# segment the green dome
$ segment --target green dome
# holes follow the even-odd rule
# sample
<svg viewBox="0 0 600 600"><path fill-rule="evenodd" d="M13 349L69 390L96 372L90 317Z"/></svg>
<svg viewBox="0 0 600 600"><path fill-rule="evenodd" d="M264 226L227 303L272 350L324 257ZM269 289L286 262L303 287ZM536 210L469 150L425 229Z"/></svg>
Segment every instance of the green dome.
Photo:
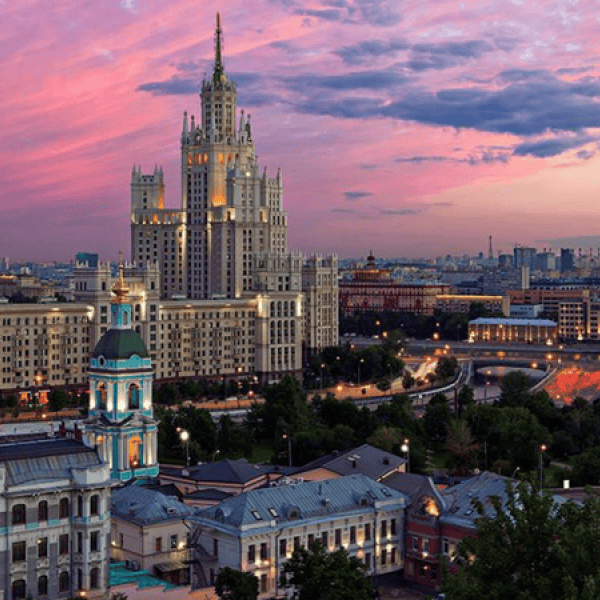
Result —
<svg viewBox="0 0 600 600"><path fill-rule="evenodd" d="M102 356L107 359L127 359L135 354L142 358L149 357L148 352L143 341L138 333L130 329L109 329L102 337L99 341L94 350L93 356L96 357Z"/></svg>

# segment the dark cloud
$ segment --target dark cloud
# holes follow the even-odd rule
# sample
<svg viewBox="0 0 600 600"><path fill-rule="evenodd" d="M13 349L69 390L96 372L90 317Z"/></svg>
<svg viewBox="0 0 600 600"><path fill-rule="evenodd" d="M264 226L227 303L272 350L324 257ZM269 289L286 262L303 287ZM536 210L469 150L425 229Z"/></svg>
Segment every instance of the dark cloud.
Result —
<svg viewBox="0 0 600 600"><path fill-rule="evenodd" d="M553 79L553 74L549 71L541 69L534 69L530 70L526 69L510 69L501 72L497 76L498 79L510 83L514 83L532 80Z"/></svg>
<svg viewBox="0 0 600 600"><path fill-rule="evenodd" d="M509 52L515 49L522 41L521 39L512 37L497 37L493 39L494 43L499 49L504 51Z"/></svg>
<svg viewBox="0 0 600 600"><path fill-rule="evenodd" d="M407 208L403 209L379 209L379 213L386 215L391 215L410 216L419 214L423 211L419 209L412 209Z"/></svg>
<svg viewBox="0 0 600 600"><path fill-rule="evenodd" d="M532 142L525 142L515 147L514 154L518 156L532 156L541 158L545 158L558 155L568 150L576 148L597 140L596 137L582 135L574 137L562 137L550 139L545 139Z"/></svg>
<svg viewBox="0 0 600 600"><path fill-rule="evenodd" d="M566 82L558 79L526 81L510 85L498 90L488 91L474 88L452 89L430 92L408 87L404 94L392 102L374 98L345 98L318 96L298 102L297 109L304 112L348 118L386 117L434 125L527 136L543 134L548 131L579 131L586 128L597 127L600 122L600 88L598 78L574 82ZM326 78L320 84L328 83L334 89L347 89L365 87L369 77L363 76L353 81L354 73L335 81L336 77ZM383 72L377 84L384 87L387 82Z"/></svg>
<svg viewBox="0 0 600 600"><path fill-rule="evenodd" d="M494 49L488 42L481 40L468 40L470 41L456 42L428 43L415 44L411 48L412 52L447 55L465 58L478 58Z"/></svg>
<svg viewBox="0 0 600 600"><path fill-rule="evenodd" d="M579 74L583 73L588 72L597 68L593 66L584 66L586 67L570 68L560 68L556 70L556 73L561 75L566 74Z"/></svg>
<svg viewBox="0 0 600 600"><path fill-rule="evenodd" d="M305 74L291 77L287 77L283 79L290 88L301 92L305 92L317 88L326 88L336 90L371 89L386 88L405 83L410 80L406 76L387 70L375 70L371 71L358 71L340 75L313 75Z"/></svg>
<svg viewBox="0 0 600 600"><path fill-rule="evenodd" d="M584 160L588 160L596 155L596 151L588 150L581 150L576 153L577 158Z"/></svg>
<svg viewBox="0 0 600 600"><path fill-rule="evenodd" d="M331 21L339 21L344 17L343 12L335 9L316 10L312 9L296 9L293 14L304 16L315 17L326 20Z"/></svg>
<svg viewBox="0 0 600 600"><path fill-rule="evenodd" d="M363 198L368 197L374 195L370 192L366 191L347 191L343 193L346 199L346 200L351 201L359 200Z"/></svg>
<svg viewBox="0 0 600 600"><path fill-rule="evenodd" d="M357 165L359 169L366 170L374 170L381 167L382 166L381 164L369 163L362 163Z"/></svg>
<svg viewBox="0 0 600 600"><path fill-rule="evenodd" d="M361 25L367 23L374 26L389 27L397 24L401 19L400 15L393 9L394 3L383 0L323 0L323 8L306 7L304 2L297 0L274 0L291 10L293 14L331 21L341 21L345 23Z"/></svg>
<svg viewBox="0 0 600 600"><path fill-rule="evenodd" d="M463 164L474 166L484 164L507 163L510 158L510 153L505 150L499 151L494 151L490 148L479 148L475 149L465 157L433 155L419 155L407 157L399 157L393 160L397 163L410 163L415 164L428 163L446 163L458 165Z"/></svg>
<svg viewBox="0 0 600 600"><path fill-rule="evenodd" d="M139 85L135 90L138 91L150 92L154 95L186 95L199 92L200 84L197 80L175 77L165 81L151 82Z"/></svg>
<svg viewBox="0 0 600 600"><path fill-rule="evenodd" d="M392 56L401 51L406 50L411 46L404 39L393 39L391 40L367 40L351 46L345 46L333 53L340 56L346 64L355 65L361 64L370 60L374 57L387 56Z"/></svg>

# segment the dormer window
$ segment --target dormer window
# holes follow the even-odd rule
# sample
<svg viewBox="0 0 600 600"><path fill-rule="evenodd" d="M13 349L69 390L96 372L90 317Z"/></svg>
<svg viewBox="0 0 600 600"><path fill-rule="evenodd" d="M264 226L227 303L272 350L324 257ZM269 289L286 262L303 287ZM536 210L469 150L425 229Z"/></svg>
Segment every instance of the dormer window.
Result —
<svg viewBox="0 0 600 600"><path fill-rule="evenodd" d="M262 519L262 517L258 511L254 510L250 512L257 521L263 520Z"/></svg>

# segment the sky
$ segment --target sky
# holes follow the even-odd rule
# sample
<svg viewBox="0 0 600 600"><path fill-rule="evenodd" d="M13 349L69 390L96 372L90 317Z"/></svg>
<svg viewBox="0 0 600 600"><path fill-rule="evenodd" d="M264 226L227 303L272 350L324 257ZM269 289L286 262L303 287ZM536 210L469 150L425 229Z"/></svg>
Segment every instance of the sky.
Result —
<svg viewBox="0 0 600 600"><path fill-rule="evenodd" d="M224 32L224 65L229 78L237 82L239 107L250 113L259 162L273 176L282 167L290 248L308 253L337 253L341 258L366 256L371 249L379 257L428 257L486 252L491 234L495 251L511 252L515 243L545 248L600 246L600 57L598 49L600 18L596 0L390 0L195 0L0 0L0 255L16 260L70 260L79 251L99 252L103 260L115 259L120 249L129 254L130 177L133 164L150 173L158 163L165 170L167 207L180 207L179 148L183 111L198 116L200 84L213 62L215 15L220 10Z"/></svg>

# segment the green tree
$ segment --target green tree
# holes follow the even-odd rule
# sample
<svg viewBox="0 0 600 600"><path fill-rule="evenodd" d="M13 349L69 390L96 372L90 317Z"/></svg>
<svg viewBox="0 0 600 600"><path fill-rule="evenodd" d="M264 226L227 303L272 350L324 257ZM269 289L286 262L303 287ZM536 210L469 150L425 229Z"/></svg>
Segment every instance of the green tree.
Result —
<svg viewBox="0 0 600 600"><path fill-rule="evenodd" d="M343 548L329 554L318 540L308 549L303 547L295 551L289 561L284 565L281 586L285 588L295 588L298 600L346 600L350 598L354 600L372 600L373 594L373 587L367 573L365 565L355 557L350 557Z"/></svg>
<svg viewBox="0 0 600 600"><path fill-rule="evenodd" d="M466 421L462 419L458 421L450 421L447 434L447 448L450 455L448 461L448 465L453 474L460 475L468 475L477 466L480 444L473 439L468 425Z"/></svg>
<svg viewBox="0 0 600 600"><path fill-rule="evenodd" d="M432 397L427 405L423 421L426 432L431 440L437 441L446 439L447 427L453 416L449 401L445 394L441 393L437 393Z"/></svg>
<svg viewBox="0 0 600 600"><path fill-rule="evenodd" d="M462 414L463 410L467 407L472 405L475 403L474 396L474 388L468 385L463 385L457 395L458 407L459 414L463 415Z"/></svg>
<svg viewBox="0 0 600 600"><path fill-rule="evenodd" d="M415 379L411 373L407 370L405 370L402 377L402 385L404 389L409 389L413 387L415 383Z"/></svg>
<svg viewBox="0 0 600 600"><path fill-rule="evenodd" d="M529 399L529 391L533 382L529 377L520 371L514 371L503 377L500 385L501 389L501 395L498 404L502 407L516 407L525 406Z"/></svg>
<svg viewBox="0 0 600 600"><path fill-rule="evenodd" d="M254 574L240 572L229 567L225 567L219 571L215 584L215 591L221 600L256 600L259 592L259 584L258 579Z"/></svg>
<svg viewBox="0 0 600 600"><path fill-rule="evenodd" d="M458 367L458 363L456 358L452 356L448 357L443 357L439 359L436 366L435 371L436 376L442 381L453 377Z"/></svg>
<svg viewBox="0 0 600 600"><path fill-rule="evenodd" d="M550 494L541 494L535 485L522 481L515 485L508 481L506 485L507 500L503 505L499 497L491 497L485 506L477 500L472 500L479 517L476 523L476 537L464 539L459 545L455 562L458 566L458 572L451 574L447 572L443 585L448 600L504 600L509 597L518 600L573 600L598 598L600 587L597 576L600 553L598 538L600 531L600 505L597 497L589 498L582 507L569 502L560 508Z"/></svg>
<svg viewBox="0 0 600 600"><path fill-rule="evenodd" d="M53 389L50 394L49 399L49 407L52 412L57 412L61 410L67 406L69 401L68 395L62 390L57 389Z"/></svg>

